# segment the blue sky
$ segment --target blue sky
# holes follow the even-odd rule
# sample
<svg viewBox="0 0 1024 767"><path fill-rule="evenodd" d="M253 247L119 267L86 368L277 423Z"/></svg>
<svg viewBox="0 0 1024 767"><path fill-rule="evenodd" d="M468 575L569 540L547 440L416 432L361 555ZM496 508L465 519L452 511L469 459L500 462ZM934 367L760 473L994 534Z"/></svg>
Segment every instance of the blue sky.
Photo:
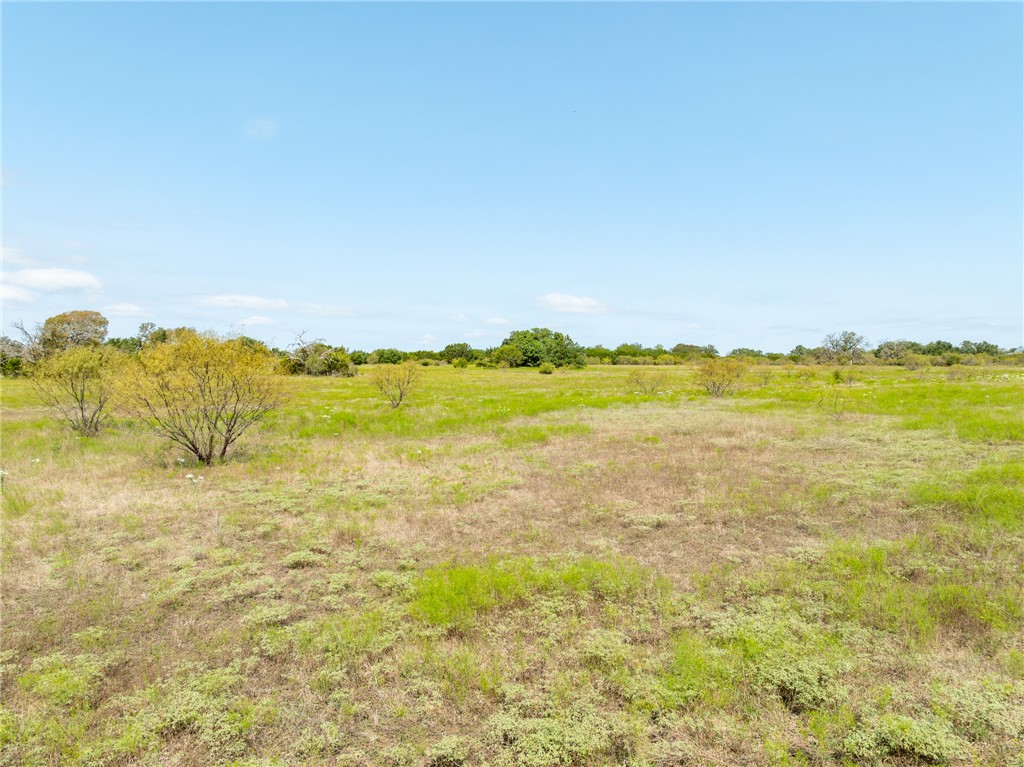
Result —
<svg viewBox="0 0 1024 767"><path fill-rule="evenodd" d="M986 339L1008 347L1024 344L1024 70L1022 4L69 4L5 4L3 8L3 331L71 309L98 309L111 318L111 335L132 335L142 321L250 334L284 347L300 332L353 348L437 348L458 340L493 347L512 329L545 325L584 343L707 343L787 351L798 343L814 345L828 332L853 328L875 343L888 339Z"/></svg>

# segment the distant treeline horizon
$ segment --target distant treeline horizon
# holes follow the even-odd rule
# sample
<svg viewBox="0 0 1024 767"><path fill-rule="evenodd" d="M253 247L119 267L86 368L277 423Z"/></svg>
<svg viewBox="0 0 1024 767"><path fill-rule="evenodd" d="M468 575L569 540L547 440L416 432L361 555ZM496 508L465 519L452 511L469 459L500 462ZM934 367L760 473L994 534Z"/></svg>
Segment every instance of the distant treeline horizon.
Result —
<svg viewBox="0 0 1024 767"><path fill-rule="evenodd" d="M925 343L909 340L886 340L872 347L864 337L850 330L828 334L815 346L798 345L786 353L739 346L722 355L714 345L685 344L647 346L640 342L624 343L614 347L580 345L563 333L544 328L512 331L497 347L476 348L465 342L452 342L437 350L406 350L390 347L369 351L332 344L321 338L309 339L302 333L287 348L274 348L255 338L239 335L233 336L280 358L288 373L316 375L353 375L357 366L409 362L484 367L582 367L588 365L673 365L722 357L743 359L760 364L898 365L908 367L1001 364L1024 365L1024 347L1005 349L992 342L964 340L958 344L942 339ZM99 312L84 310L55 315L31 330L15 324L24 339L0 338L0 373L16 376L41 355L73 345L102 344L132 354L149 344L172 342L181 331L196 332L194 328L162 328L151 322L143 323L135 336L107 338L108 320Z"/></svg>

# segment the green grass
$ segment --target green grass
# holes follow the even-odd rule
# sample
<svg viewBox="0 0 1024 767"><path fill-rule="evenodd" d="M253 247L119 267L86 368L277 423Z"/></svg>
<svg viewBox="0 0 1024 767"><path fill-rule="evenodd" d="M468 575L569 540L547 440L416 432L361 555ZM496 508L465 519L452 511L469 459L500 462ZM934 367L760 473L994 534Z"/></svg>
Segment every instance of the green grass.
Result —
<svg viewBox="0 0 1024 767"><path fill-rule="evenodd" d="M781 367L752 371L738 395L715 401L696 386L692 367L658 368L665 379L657 395L637 395L625 369L599 367L542 377L534 371L426 368L420 386L397 411L382 403L364 374L353 379L289 379L287 404L242 441L226 463L202 469L125 420L95 439L78 439L39 408L25 381L3 382L3 631L0 650L0 765L143 765L263 767L282 764L455 767L696 764L811 765L1015 764L1024 738L1024 387L1019 369L858 369L851 371ZM198 489L185 474L206 476Z"/></svg>

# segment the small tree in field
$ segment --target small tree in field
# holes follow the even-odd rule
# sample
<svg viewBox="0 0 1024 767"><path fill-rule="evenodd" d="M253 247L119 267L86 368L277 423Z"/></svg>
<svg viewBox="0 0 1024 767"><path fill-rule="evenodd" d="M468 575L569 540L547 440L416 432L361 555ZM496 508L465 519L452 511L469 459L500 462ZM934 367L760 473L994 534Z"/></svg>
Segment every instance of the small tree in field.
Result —
<svg viewBox="0 0 1024 767"><path fill-rule="evenodd" d="M83 436L96 436L109 416L109 406L116 390L116 374L124 364L124 355L114 348L101 346L74 346L45 358L32 367L31 381L39 397L58 412L61 418Z"/></svg>
<svg viewBox="0 0 1024 767"><path fill-rule="evenodd" d="M280 381L276 360L265 351L237 340L221 340L212 336L183 331L177 334L172 342L147 346L139 355L137 361L122 378L127 403L131 410L162 436L179 445L207 465L224 458L229 448L243 433L277 407L280 397Z"/></svg>
<svg viewBox="0 0 1024 767"><path fill-rule="evenodd" d="M699 366L697 380L711 396L722 397L734 391L739 385L747 369L747 365L738 358L724 358L706 359Z"/></svg>
<svg viewBox="0 0 1024 767"><path fill-rule="evenodd" d="M381 394L390 404L392 408L397 408L418 382L420 375L420 371L414 363L407 362L402 364L392 364L378 365L373 371L371 380Z"/></svg>

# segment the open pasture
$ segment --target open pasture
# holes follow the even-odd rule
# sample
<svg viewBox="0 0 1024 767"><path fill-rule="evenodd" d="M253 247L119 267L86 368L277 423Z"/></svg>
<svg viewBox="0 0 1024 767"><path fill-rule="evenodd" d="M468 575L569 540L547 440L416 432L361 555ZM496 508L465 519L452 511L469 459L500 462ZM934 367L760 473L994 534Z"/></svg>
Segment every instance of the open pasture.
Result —
<svg viewBox="0 0 1024 767"><path fill-rule="evenodd" d="M389 409L363 374L351 379L289 378L287 401L222 464L203 468L127 420L95 438L79 438L49 415L24 381L3 381L3 639L0 657L0 765L431 765L699 765L1024 764L1024 372L1006 368L754 368L735 397L711 398L698 386L693 368L681 367L537 371L427 368L405 405ZM628 377L634 372L659 379L646 395Z"/></svg>

